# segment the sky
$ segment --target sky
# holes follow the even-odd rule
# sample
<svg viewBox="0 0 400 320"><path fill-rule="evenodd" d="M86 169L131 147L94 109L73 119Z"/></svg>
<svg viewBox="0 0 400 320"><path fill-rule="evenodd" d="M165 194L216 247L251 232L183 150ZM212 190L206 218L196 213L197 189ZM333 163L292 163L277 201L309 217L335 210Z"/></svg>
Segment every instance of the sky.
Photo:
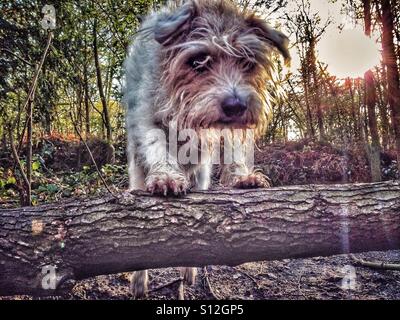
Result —
<svg viewBox="0 0 400 320"><path fill-rule="evenodd" d="M341 79L348 77L354 78L363 77L364 73L375 66L380 64L380 52L379 46L375 40L377 36L373 34L372 39L364 35L363 27L360 25L356 26L346 15L341 13L341 2L340 0L335 3L331 3L327 0L310 0L311 4L311 11L318 12L323 23L328 17L332 18L333 22L328 28L317 47L319 60L328 64L328 71L334 75ZM291 52L293 59L291 69L294 73L299 67L299 59L296 48L292 48ZM287 10L292 10L295 8L293 0L289 0L289 5ZM342 31L337 27L341 24L345 25ZM292 43L296 39L291 39Z"/></svg>

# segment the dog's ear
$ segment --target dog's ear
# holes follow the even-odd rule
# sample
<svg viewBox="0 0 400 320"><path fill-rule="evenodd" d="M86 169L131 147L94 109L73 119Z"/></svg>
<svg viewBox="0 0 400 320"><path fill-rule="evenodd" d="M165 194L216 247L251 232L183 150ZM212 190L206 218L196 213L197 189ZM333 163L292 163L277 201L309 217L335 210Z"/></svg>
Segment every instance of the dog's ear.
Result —
<svg viewBox="0 0 400 320"><path fill-rule="evenodd" d="M190 22L194 16L196 10L194 1L188 1L175 11L176 12L163 14L159 16L155 25L154 30L154 36L156 41L163 45L167 44L174 38L180 35L184 32L188 30Z"/></svg>
<svg viewBox="0 0 400 320"><path fill-rule="evenodd" d="M252 15L252 16L248 17L246 21L248 25L254 32L258 37L264 41L266 41L277 49L282 55L284 59L286 65L290 65L291 58L288 47L289 45L289 40L287 36L281 32L270 27L265 21L260 18L256 16Z"/></svg>

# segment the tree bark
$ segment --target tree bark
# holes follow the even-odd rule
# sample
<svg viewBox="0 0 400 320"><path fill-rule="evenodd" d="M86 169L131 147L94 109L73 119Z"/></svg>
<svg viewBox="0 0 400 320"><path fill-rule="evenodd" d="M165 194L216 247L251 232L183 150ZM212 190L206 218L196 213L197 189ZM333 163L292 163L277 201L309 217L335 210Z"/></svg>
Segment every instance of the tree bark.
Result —
<svg viewBox="0 0 400 320"><path fill-rule="evenodd" d="M312 38L310 42L309 55L310 55L309 60L310 65L309 65L312 76L313 82L312 90L313 92L313 99L314 109L316 110L319 135L319 141L325 141L326 139L324 126L322 106L321 105L321 97L319 77L317 73L317 60L315 52L316 50L316 40Z"/></svg>
<svg viewBox="0 0 400 320"><path fill-rule="evenodd" d="M306 106L307 122L307 138L315 139L315 131L313 122L313 118L310 105L309 94L309 86L308 82L307 77L303 75L302 77L303 79L304 93L304 97Z"/></svg>
<svg viewBox="0 0 400 320"><path fill-rule="evenodd" d="M388 89L388 100L392 115L393 128L394 128L397 153L397 161L399 171L400 169L400 77L398 69L397 60L394 42L394 21L392 7L390 0L382 0L382 36L383 58L384 63L386 66Z"/></svg>
<svg viewBox="0 0 400 320"><path fill-rule="evenodd" d="M366 103L368 115L368 125L370 130L371 136L371 142L369 145L369 150L370 168L372 180L374 182L379 182L382 180L381 175L381 171L380 156L381 148L378 131L377 120L375 109L377 102L375 81L373 73L371 70L366 72L364 77L365 81L365 87Z"/></svg>
<svg viewBox="0 0 400 320"><path fill-rule="evenodd" d="M181 198L158 198L143 192L124 194L117 198L111 196L17 209L0 210L0 295L26 294L39 295L55 294L54 290L43 289L42 282L47 280L42 268L57 267L57 289L63 291L76 280L98 275L162 267L218 265L235 265L255 261L320 256L376 250L400 249L400 181L374 184L311 186L294 186L271 189L245 190L230 190L224 189L193 193Z"/></svg>
<svg viewBox="0 0 400 320"><path fill-rule="evenodd" d="M360 141L360 136L359 127L358 122L359 124L358 114L356 111L356 106L354 93L353 86L353 80L348 77L345 83L347 88L348 88L351 100L351 117L350 121L352 122L351 124L353 131L353 137L356 142Z"/></svg>
<svg viewBox="0 0 400 320"><path fill-rule="evenodd" d="M377 78L376 80L379 98L378 101L380 121L380 131L382 138L382 147L384 151L388 150L389 144L389 122L387 106L387 102L383 91L383 87L385 86L385 82L381 76L380 73L381 72L378 67L376 67L376 72Z"/></svg>
<svg viewBox="0 0 400 320"><path fill-rule="evenodd" d="M356 113L358 120L358 129L360 140L361 141L365 141L366 137L363 124L363 103L364 99L363 98L363 94L361 88L361 78L359 78L354 80L354 93L356 98L357 96L357 104Z"/></svg>
<svg viewBox="0 0 400 320"><path fill-rule="evenodd" d="M364 32L366 36L370 37L371 35L372 20L371 13L371 0L362 0L363 4L364 20Z"/></svg>
<svg viewBox="0 0 400 320"><path fill-rule="evenodd" d="M85 131L86 139L89 138L90 134L90 113L89 98L89 94L88 65L88 59L87 54L88 52L87 37L85 33L84 40L84 54L83 75L83 89L84 93L85 115ZM86 22L85 24L85 30L87 27Z"/></svg>

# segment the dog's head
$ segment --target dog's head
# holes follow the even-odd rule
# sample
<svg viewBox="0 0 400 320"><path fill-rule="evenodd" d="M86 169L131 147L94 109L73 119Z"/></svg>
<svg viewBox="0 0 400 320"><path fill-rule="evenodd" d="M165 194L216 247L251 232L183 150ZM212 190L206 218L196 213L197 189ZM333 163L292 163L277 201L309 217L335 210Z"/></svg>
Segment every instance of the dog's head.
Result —
<svg viewBox="0 0 400 320"><path fill-rule="evenodd" d="M154 31L155 40L160 43L162 47L160 59L161 79L167 94L167 104L158 112L164 121L176 120L180 128L207 128L218 127L241 128L255 128L262 132L267 122L267 107L268 99L267 84L271 76L272 65L270 53L275 50L282 54L286 63L291 59L288 50L288 38L280 32L273 29L253 13L243 11L227 0L189 0L172 12L159 15Z"/></svg>

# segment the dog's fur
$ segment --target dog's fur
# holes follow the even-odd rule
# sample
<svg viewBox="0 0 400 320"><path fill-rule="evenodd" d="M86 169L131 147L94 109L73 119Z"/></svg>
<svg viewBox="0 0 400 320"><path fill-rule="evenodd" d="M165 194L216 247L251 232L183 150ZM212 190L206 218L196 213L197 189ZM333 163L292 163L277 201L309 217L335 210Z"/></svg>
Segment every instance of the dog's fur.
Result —
<svg viewBox="0 0 400 320"><path fill-rule="evenodd" d="M126 76L125 100L127 105L127 116L129 179L131 190L140 189L163 195L184 193L194 184L197 189L209 189L212 164L209 157L203 157L200 165L181 165L177 159L168 157L164 146L151 129L163 129L166 133L171 125L179 130L190 128L199 131L203 128L255 129L256 135L261 135L266 128L269 97L267 86L273 67L270 53L275 50L280 52L287 62L290 58L287 47L288 39L281 32L274 30L252 12L243 11L229 0L189 0L180 5L171 4L151 14L146 18L131 47L125 62ZM244 158L222 168L221 182L232 187L267 187L268 183L263 175L253 171ZM143 296L147 290L147 271L134 272L132 280L132 289L135 296ZM224 112L222 107L229 98L233 99L233 107L242 107L246 109L232 114ZM181 274L189 284L194 281L195 268L184 268ZM200 140L212 140L212 134L201 133Z"/></svg>

